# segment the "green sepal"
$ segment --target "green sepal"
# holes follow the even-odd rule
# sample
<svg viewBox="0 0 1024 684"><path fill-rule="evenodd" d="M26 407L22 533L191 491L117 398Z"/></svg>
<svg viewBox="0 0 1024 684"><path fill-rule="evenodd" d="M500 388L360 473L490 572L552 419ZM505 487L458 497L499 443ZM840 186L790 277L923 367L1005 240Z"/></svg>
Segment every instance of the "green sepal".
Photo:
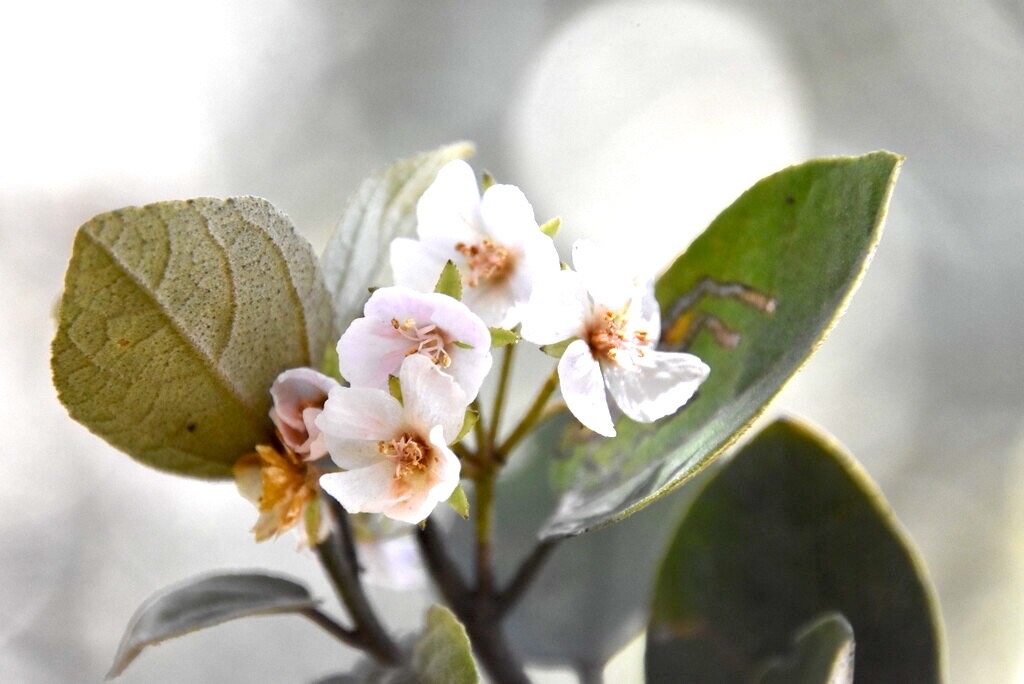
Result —
<svg viewBox="0 0 1024 684"><path fill-rule="evenodd" d="M462 341L456 340L452 342L456 346L463 349L472 349L476 348L473 345Z"/></svg>
<svg viewBox="0 0 1024 684"><path fill-rule="evenodd" d="M390 394L400 403L404 403L400 381L398 377L394 375L389 375L388 380L388 389Z"/></svg>
<svg viewBox="0 0 1024 684"><path fill-rule="evenodd" d="M539 349L546 354L556 359L561 358L568 346L579 338L573 337L556 343L542 346Z"/></svg>
<svg viewBox="0 0 1024 684"><path fill-rule="evenodd" d="M461 441L475 426L479 419L479 415L477 411L470 408L466 410L463 424L457 437L453 442L453 444Z"/></svg>
<svg viewBox="0 0 1024 684"><path fill-rule="evenodd" d="M496 184L496 180L493 175L486 171L484 171L481 176L481 180L480 184L481 188L481 192L484 192L491 187Z"/></svg>
<svg viewBox="0 0 1024 684"><path fill-rule="evenodd" d="M543 224L539 226L540 231L551 238L555 237L561 225L561 217L554 217Z"/></svg>
<svg viewBox="0 0 1024 684"><path fill-rule="evenodd" d="M459 484L455 489L447 501L448 505L460 516L464 519L468 519L469 515L469 503L468 498L461 484Z"/></svg>
<svg viewBox="0 0 1024 684"><path fill-rule="evenodd" d="M452 261L448 259L433 290L437 293L444 294L461 301L462 293L462 284L461 275L458 269Z"/></svg>
<svg viewBox="0 0 1024 684"><path fill-rule="evenodd" d="M513 330L491 327L490 329L491 339L491 348L498 348L518 343L520 337L518 333Z"/></svg>

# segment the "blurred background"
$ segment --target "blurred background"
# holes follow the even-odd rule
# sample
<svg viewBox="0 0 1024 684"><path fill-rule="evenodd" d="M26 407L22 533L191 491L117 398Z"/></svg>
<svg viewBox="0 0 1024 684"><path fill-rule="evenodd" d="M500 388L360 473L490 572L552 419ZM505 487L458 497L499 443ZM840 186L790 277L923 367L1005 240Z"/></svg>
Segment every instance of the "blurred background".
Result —
<svg viewBox="0 0 1024 684"><path fill-rule="evenodd" d="M945 612L950 679L955 682L1024 682L1024 363L1021 358L1024 321L1024 5L1018 0L763 0L500 3L416 2L180 2L5 3L0 10L0 306L0 682L99 681L136 606L159 587L211 569L263 567L300 576L321 596L331 595L309 555L294 553L292 537L256 546L248 533L256 515L230 483L212 484L165 476L128 460L68 418L51 385L47 350L73 233L90 216L121 206L190 196L252 194L271 199L319 250L359 180L388 162L459 138L477 142L476 165L523 188L540 218L563 217L562 249L586 232L644 267L664 266L723 208L758 178L805 158L888 149L907 155L879 251L859 293L830 339L774 403L773 412L798 412L836 434L876 479L925 558ZM127 682L233 681L302 682L347 666L348 654L312 625L290 616L235 622L146 651L122 679ZM412 627L429 599L384 591L374 594L385 612L402 609Z"/></svg>

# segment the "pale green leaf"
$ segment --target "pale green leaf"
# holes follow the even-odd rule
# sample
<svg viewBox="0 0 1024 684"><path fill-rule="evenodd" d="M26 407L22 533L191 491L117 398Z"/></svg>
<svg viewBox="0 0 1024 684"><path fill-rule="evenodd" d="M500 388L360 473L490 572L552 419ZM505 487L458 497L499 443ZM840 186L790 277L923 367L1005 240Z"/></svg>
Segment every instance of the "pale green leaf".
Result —
<svg viewBox="0 0 1024 684"><path fill-rule="evenodd" d="M286 578L256 573L212 575L191 579L167 588L148 599L133 616L122 639L107 678L119 676L145 647L204 628L242 617L283 613L301 613L315 608L317 604L304 585Z"/></svg>
<svg viewBox="0 0 1024 684"><path fill-rule="evenodd" d="M860 466L829 438L795 421L784 420L767 427L717 472L689 508L659 571L648 631L646 662L648 683L679 681L724 682L750 681L767 660L790 651L793 634L827 611L841 612L856 636L856 674L859 682L942 682L942 644L938 610L924 567L885 500Z"/></svg>
<svg viewBox="0 0 1024 684"><path fill-rule="evenodd" d="M312 248L294 230L290 221L265 200L254 198L198 199L127 208L97 216L78 230L65 282L58 331L51 348L54 383L71 416L135 459L163 470L202 477L229 477L235 460L272 439L269 387L279 373L291 367L317 365L336 335L329 301Z"/></svg>
<svg viewBox="0 0 1024 684"><path fill-rule="evenodd" d="M739 344L734 349L721 345L707 332L698 333L690 350L705 361L712 371L695 398L675 415L650 424L639 424L622 417L616 424L618 435L612 439L582 439L571 451L572 487L543 533L549 537L577 534L624 518L695 475L719 454L745 429L820 343L856 288L878 240L901 157L883 151L862 156L817 160L789 168L758 182L720 215L657 282L656 293L663 313L664 342L673 340L675 329L678 304L706 278L722 283L739 283L766 297L774 298L774 312L732 299L703 297L689 314L713 315L739 334Z"/></svg>
<svg viewBox="0 0 1024 684"><path fill-rule="evenodd" d="M474 684L479 682L479 676L466 630L449 609L439 605L433 605L427 612L424 629L413 648L412 669L423 684Z"/></svg>
<svg viewBox="0 0 1024 684"><path fill-rule="evenodd" d="M455 489L447 501L450 507L460 516L464 519L468 519L470 511L470 504L464 489L460 484Z"/></svg>
<svg viewBox="0 0 1024 684"><path fill-rule="evenodd" d="M461 275L458 269L452 261L448 260L443 268L441 273L435 286L434 292L447 295L457 300L461 300L462 296L462 282Z"/></svg>
<svg viewBox="0 0 1024 684"><path fill-rule="evenodd" d="M332 298L339 330L345 330L350 322L360 316L370 287L390 282L388 259L390 244L395 237L412 237L415 232L415 210L418 199L435 178L439 170L449 161L468 158L475 151L471 143L460 142L394 163L364 181L350 199L341 220L329 240L321 259L326 283Z"/></svg>

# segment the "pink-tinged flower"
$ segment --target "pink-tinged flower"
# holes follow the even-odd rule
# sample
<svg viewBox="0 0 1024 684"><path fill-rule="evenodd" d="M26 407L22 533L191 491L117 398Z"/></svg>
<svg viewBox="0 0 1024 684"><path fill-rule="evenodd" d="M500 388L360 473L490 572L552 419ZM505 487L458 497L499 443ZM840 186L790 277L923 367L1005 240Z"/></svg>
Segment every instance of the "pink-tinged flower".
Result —
<svg viewBox="0 0 1024 684"><path fill-rule="evenodd" d="M418 523L425 519L437 504L448 499L459 483L460 461L448 446L459 434L468 402L464 393L451 377L442 373L430 359L419 353L405 358L399 373L402 403L386 391L372 388L340 387L332 390L323 411L316 421L324 436L331 457L345 472L325 474L320 479L320 486L350 513L380 513L399 521Z"/></svg>
<svg viewBox="0 0 1024 684"><path fill-rule="evenodd" d="M397 375L404 359L414 353L428 358L438 369L452 377L466 395L468 401L474 400L492 364L490 331L482 320L461 302L443 294L418 292L406 287L395 286L377 289L364 306L364 317L352 322L338 343L339 369L342 375L352 386L385 389L390 375Z"/></svg>
<svg viewBox="0 0 1024 684"><path fill-rule="evenodd" d="M521 320L521 309L529 299L537 280L560 269L559 260L552 239L540 231L530 203L518 188L510 185L496 184L487 189L481 198L473 170L465 161L457 160L445 165L417 203L417 240L399 237L392 242L390 256L395 282L422 291L432 291L445 263L450 259L459 268L463 282L463 302L490 326L511 328Z"/></svg>
<svg viewBox="0 0 1024 684"><path fill-rule="evenodd" d="M282 453L268 445L257 445L254 452L241 457L233 467L233 473L239 493L258 507L259 516L253 530L257 543L276 536L292 527L298 526L300 545L317 544L327 537L329 527L326 508L320 507L318 482L321 472L311 462L306 461L287 449ZM315 539L309 539L305 522L307 518L307 508L315 505L319 520Z"/></svg>
<svg viewBox="0 0 1024 684"><path fill-rule="evenodd" d="M600 434L611 437L615 432L605 392L606 388L624 414L637 422L652 422L675 411L686 403L709 374L709 367L694 355L656 351L660 334L660 313L654 294L653 280L626 277L589 241L577 240L571 252L575 271L561 271L542 285L531 299L521 331L522 338L545 346L577 337L568 345L558 363L560 387L567 406L582 424Z"/></svg>
<svg viewBox="0 0 1024 684"><path fill-rule="evenodd" d="M316 460L328 454L320 431L315 422L331 390L339 386L337 381L310 368L295 368L283 372L277 377L270 390L273 401L270 416L285 447L301 457L311 460Z"/></svg>

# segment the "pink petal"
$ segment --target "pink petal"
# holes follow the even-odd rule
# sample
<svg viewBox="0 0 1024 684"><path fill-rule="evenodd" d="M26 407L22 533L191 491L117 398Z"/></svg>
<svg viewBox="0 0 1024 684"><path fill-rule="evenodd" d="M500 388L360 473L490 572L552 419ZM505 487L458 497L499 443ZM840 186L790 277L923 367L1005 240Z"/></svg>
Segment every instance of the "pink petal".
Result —
<svg viewBox="0 0 1024 684"><path fill-rule="evenodd" d="M427 518L436 506L450 497L458 484L461 465L457 457L445 444L445 438L441 426L437 425L431 429L429 439L432 449L433 460L431 466L421 479L408 483L414 487L409 490L409 496L389 506L382 512L389 517L413 524L418 523Z"/></svg>
<svg viewBox="0 0 1024 684"><path fill-rule="evenodd" d="M582 340L576 340L567 347L558 364L558 372L562 395L569 409L582 424L601 435L612 437L616 434L609 410L600 367L586 342Z"/></svg>
<svg viewBox="0 0 1024 684"><path fill-rule="evenodd" d="M338 342L339 372L353 387L387 388L388 375L395 375L410 348L416 346L413 342L403 337L395 330L390 321L379 318L360 318L353 321Z"/></svg>

